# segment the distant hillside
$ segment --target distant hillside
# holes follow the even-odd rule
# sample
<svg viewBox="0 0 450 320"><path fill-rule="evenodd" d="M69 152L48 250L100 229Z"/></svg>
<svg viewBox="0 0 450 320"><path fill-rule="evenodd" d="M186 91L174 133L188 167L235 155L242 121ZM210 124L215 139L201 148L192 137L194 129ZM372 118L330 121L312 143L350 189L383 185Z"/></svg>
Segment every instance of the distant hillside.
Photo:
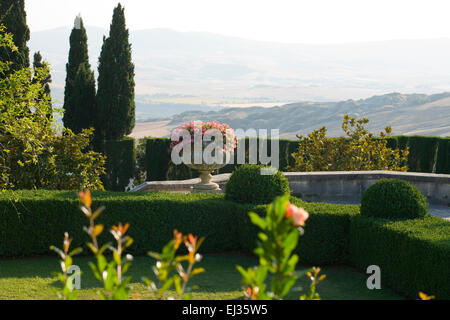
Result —
<svg viewBox="0 0 450 320"><path fill-rule="evenodd" d="M138 95L163 93L179 95L192 95L200 97L234 98L258 101L264 99L270 101L334 101L363 98L395 91L407 93L417 92L430 94L450 90L450 39L418 40L398 40L378 42L331 45L301 45L260 42L199 32L181 32L165 29L151 29L147 30L131 31L130 35L136 67L136 91ZM54 91L56 98L61 101L69 43L70 28L59 28L52 30L33 32L29 44L32 53L38 49L51 64ZM91 63L95 69L106 29L87 27Z"/></svg>
<svg viewBox="0 0 450 320"><path fill-rule="evenodd" d="M215 120L227 123L233 128L253 129L279 129L282 137L294 139L296 134L306 134L325 125L330 136L342 136L341 122L345 113L357 117L368 117L370 121L368 127L377 134L388 125L392 127L394 135L402 134L407 135L421 135L450 136L450 92L432 95L418 94L406 94L394 93L357 100L350 100L338 102L303 102L268 108L257 107L243 108L226 108L220 111L200 112L185 112L171 117L171 120L164 123L166 130L161 130L161 122L157 129L167 135L170 128L189 121L196 120L210 121ZM145 130L146 124L142 122L139 127L140 136L154 135L153 131ZM148 123L148 128L154 128L153 123Z"/></svg>

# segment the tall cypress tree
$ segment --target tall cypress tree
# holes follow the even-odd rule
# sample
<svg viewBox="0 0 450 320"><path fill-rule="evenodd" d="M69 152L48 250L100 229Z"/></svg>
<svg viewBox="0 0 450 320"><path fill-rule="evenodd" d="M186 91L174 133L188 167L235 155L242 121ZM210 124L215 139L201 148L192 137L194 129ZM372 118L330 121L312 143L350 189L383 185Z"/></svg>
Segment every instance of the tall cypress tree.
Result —
<svg viewBox="0 0 450 320"><path fill-rule="evenodd" d="M93 127L93 119L95 115L95 99L96 95L95 84L96 84L94 74L90 69L90 65L82 62L75 77L73 91L73 95L71 101L74 106L76 106L77 121L73 123L72 130L73 132L78 133L82 131L82 129Z"/></svg>
<svg viewBox="0 0 450 320"><path fill-rule="evenodd" d="M66 65L66 80L64 98L64 110L63 123L66 128L70 128L73 132L77 133L81 132L83 128L88 128L93 126L93 114L95 106L95 78L89 62L87 36L82 19L79 15L75 20L75 24L70 36L70 48L68 62Z"/></svg>
<svg viewBox="0 0 450 320"><path fill-rule="evenodd" d="M30 31L26 22L26 16L24 0L0 0L0 26L2 24L6 27L6 31L13 34L13 40L18 50L14 52L7 48L0 48L0 60L5 61L12 61L12 64L10 68L10 72L13 72L23 68L30 68L29 49L26 42L30 39Z"/></svg>
<svg viewBox="0 0 450 320"><path fill-rule="evenodd" d="M96 133L101 132L103 140L111 140L120 139L126 135L130 134L135 125L134 78L134 65L131 58L131 46L129 42L129 32L126 27L124 9L120 3L114 10L109 37L103 39L103 44L99 60L98 93L97 91Z"/></svg>

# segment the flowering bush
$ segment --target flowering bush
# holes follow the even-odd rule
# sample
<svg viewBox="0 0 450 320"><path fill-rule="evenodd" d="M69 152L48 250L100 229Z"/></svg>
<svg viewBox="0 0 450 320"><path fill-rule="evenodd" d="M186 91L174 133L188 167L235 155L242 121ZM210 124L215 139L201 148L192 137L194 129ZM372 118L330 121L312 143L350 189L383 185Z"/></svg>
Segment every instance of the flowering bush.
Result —
<svg viewBox="0 0 450 320"><path fill-rule="evenodd" d="M292 154L295 160L295 165L287 167L289 171L343 171L376 170L407 171L409 147L403 150L398 149L392 149L387 146L387 139L390 138L391 127L386 127L384 132L380 132L379 137L368 131L364 126L370 121L366 118L358 119L345 115L342 124L342 128L345 133L346 137L332 138L326 138L327 129L324 127L314 131L306 136L298 135L299 143L297 152Z"/></svg>
<svg viewBox="0 0 450 320"><path fill-rule="evenodd" d="M299 235L303 233L302 227L309 216L308 212L289 203L287 195L276 199L273 203L268 206L266 217L262 218L258 214L251 212L249 214L251 221L263 231L258 234L260 242L254 252L259 258L259 266L252 268L246 270L239 266L237 268L242 275L242 282L245 287L245 298L253 300L263 300L282 299L288 294L299 278L305 274L309 277L312 282L308 295L299 296L301 300L317 300L321 297L315 292L317 285L325 276L319 276L320 268L313 268L305 273L300 273L296 271L296 267L298 260L298 256L292 253L297 246ZM271 275L270 280L270 288L267 288L267 278L270 272Z"/></svg>
<svg viewBox="0 0 450 320"><path fill-rule="evenodd" d="M222 124L216 121L207 122L197 121L191 121L180 126L174 129L171 136L172 143L170 147L178 152L180 152L185 145L193 145L197 140L202 147L203 148L213 142L215 142L220 151L233 153L237 145L237 140L234 132L229 125L224 123ZM215 139L212 141L211 137L218 137L222 137L222 141L216 141Z"/></svg>

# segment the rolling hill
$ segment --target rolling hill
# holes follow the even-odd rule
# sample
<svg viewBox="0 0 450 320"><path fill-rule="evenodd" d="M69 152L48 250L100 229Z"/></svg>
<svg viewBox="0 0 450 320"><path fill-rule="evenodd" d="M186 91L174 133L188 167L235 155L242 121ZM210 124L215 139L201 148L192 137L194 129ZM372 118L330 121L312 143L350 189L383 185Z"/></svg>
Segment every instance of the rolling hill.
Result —
<svg viewBox="0 0 450 320"><path fill-rule="evenodd" d="M359 100L349 100L338 102L302 102L267 108L258 107L240 108L226 108L219 111L199 112L185 112L171 117L169 121L154 123L155 122L140 123L132 136L138 137L151 136L167 136L172 128L183 123L193 120L209 121L214 120L227 123L234 129L280 129L280 135L284 138L294 139L297 134L307 134L323 126L327 127L329 136L343 136L341 125L345 113L358 118L367 117L370 121L367 128L377 134L389 125L393 130L392 135L419 135L450 136L450 92L432 95L418 94L408 94L392 93ZM153 129L157 127L158 131Z"/></svg>

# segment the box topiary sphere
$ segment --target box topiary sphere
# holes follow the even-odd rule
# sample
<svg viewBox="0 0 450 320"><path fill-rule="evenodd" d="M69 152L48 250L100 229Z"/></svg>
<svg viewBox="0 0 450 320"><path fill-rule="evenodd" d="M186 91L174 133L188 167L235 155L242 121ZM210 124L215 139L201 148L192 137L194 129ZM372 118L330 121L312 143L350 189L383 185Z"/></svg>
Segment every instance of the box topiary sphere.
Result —
<svg viewBox="0 0 450 320"><path fill-rule="evenodd" d="M272 202L277 197L286 194L290 194L289 183L286 177L279 171L267 166L245 164L235 169L226 185L225 199L243 203L257 203L264 204ZM261 175L261 169L271 170L275 170L275 173L271 175Z"/></svg>
<svg viewBox="0 0 450 320"><path fill-rule="evenodd" d="M427 202L425 197L417 188L406 181L395 179L381 179L367 189L362 196L361 205L361 215L382 218L406 218L411 219L424 217L428 212Z"/></svg>

